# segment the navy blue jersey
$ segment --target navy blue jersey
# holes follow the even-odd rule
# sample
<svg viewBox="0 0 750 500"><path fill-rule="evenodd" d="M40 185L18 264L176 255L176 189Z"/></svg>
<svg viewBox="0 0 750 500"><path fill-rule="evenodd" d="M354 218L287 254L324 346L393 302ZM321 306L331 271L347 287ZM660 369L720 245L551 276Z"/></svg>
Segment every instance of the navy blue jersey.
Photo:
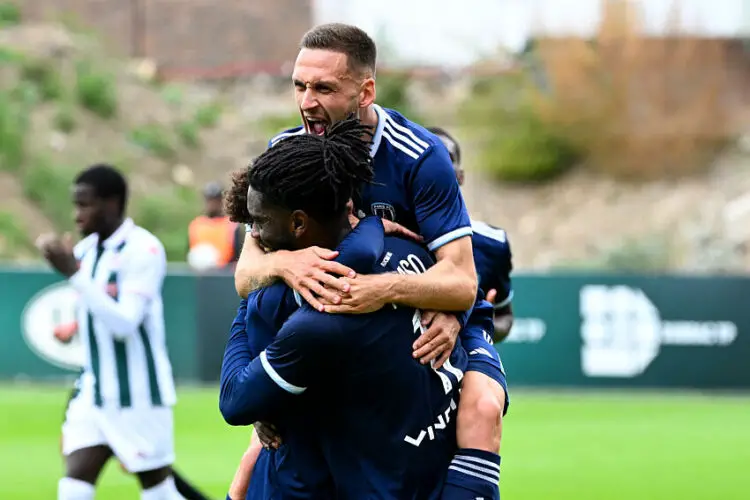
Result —
<svg viewBox="0 0 750 500"><path fill-rule="evenodd" d="M304 417L307 426L314 428L335 486L335 497L344 499L377 498L422 499L439 498L445 473L455 451L455 414L458 402L458 386L467 364L467 357L459 342L446 366L437 371L412 358L412 344L421 331L419 312L411 308L387 306L376 313L361 315L334 315L319 313L304 303L288 320L270 346L251 362L246 338L229 340L222 370L221 411L229 423L243 425L259 420L273 421L285 413L294 412ZM357 258L344 259L343 263L362 273L390 272L421 273L433 264L432 255L421 246L406 240L384 237L382 223L375 217L362 221L338 248L341 257L355 255L357 246L364 248Z"/></svg>
<svg viewBox="0 0 750 500"><path fill-rule="evenodd" d="M310 426L302 412L289 411L277 416L273 421L277 428L283 443L278 450L262 450L254 468L246 500L314 500L332 497L331 479L316 437L314 426ZM236 321L244 320L250 357L255 358L270 345L283 324L299 306L293 290L280 281L270 286L253 291L245 302L246 312L240 308Z"/></svg>
<svg viewBox="0 0 750 500"><path fill-rule="evenodd" d="M512 256L509 242L505 231L482 222L472 221L473 234L472 239L473 252L480 290L486 295L489 290L493 289L497 291L495 308L501 308L511 303L513 295L512 285L510 275L512 268Z"/></svg>
<svg viewBox="0 0 750 500"><path fill-rule="evenodd" d="M375 215L398 223L424 237L427 247L432 251L454 240L471 234L471 223L448 152L440 138L393 110L373 105L379 119L374 135L371 153L373 157L375 178L373 183L363 186L362 193L354 200L357 216ZM269 143L271 147L285 138L304 133L304 128L300 126L286 131L272 138Z"/></svg>

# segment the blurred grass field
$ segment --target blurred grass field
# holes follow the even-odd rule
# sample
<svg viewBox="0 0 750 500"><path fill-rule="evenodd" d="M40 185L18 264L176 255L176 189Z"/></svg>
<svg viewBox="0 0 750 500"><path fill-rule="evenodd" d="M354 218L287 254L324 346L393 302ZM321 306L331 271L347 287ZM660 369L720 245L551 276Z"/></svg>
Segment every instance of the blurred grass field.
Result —
<svg viewBox="0 0 750 500"><path fill-rule="evenodd" d="M502 472L502 497L507 500L573 499L578 500L716 499L727 500L750 499L750 396L710 396L609 391L593 393L543 392L513 391L511 409L505 421ZM62 470L59 454L59 432L68 386L0 385L0 500L48 500L56 498L56 484ZM177 457L176 468L216 499L222 499L249 438L249 429L226 427L218 413L216 388L181 387L175 416ZM138 499L136 479L125 474L112 461L100 481L97 500Z"/></svg>

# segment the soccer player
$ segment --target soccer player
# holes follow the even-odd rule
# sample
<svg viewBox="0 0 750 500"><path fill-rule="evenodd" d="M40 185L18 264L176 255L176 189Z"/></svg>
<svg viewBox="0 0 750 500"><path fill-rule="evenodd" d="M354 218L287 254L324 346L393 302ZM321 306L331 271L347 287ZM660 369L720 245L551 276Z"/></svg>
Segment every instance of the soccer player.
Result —
<svg viewBox="0 0 750 500"><path fill-rule="evenodd" d="M483 222L472 220L472 245L480 289L485 295L486 300L494 305L494 342L501 342L508 336L513 324L513 315L512 304L513 292L510 274L512 270L512 255L509 240L507 234L503 229L491 226ZM457 181L462 186L466 175L461 165L461 149L459 143L444 128L430 126L429 130L439 137L445 145L448 151L455 170Z"/></svg>
<svg viewBox="0 0 750 500"><path fill-rule="evenodd" d="M58 483L59 500L88 500L94 498L96 482L105 463L114 455L128 471L138 476L144 500L171 500L180 498L171 475L171 466L174 460L172 407L176 399L171 367L166 347L161 289L166 270L166 259L163 246L155 236L132 222L125 214L128 190L126 181L120 172L108 165L94 165L79 173L74 182L75 220L83 238L74 248L69 238L47 234L39 237L37 244L45 258L80 293L77 324L86 337L86 361L78 392L69 404L62 430L62 446L65 459L65 476Z"/></svg>
<svg viewBox="0 0 750 500"><path fill-rule="evenodd" d="M412 358L412 344L423 328L419 310L403 306L382 308L369 314L341 315L318 312L299 298L300 309L289 317L271 344L252 362L246 332L231 336L222 367L220 409L228 424L247 425L256 421L292 418L307 426L321 450L333 481L333 498L349 499L372 498L440 498L446 473L455 452L455 415L458 386L467 362L466 352L457 344L442 368L435 369ZM370 132L356 120L338 121L325 136L298 135L263 153L246 172L235 176L236 209L245 201L247 213L232 217L252 224L252 236L268 250L293 250L317 245L338 249L341 263L359 272L424 273L434 262L429 251L409 240L385 236L382 223L378 217L365 218L352 231L347 204L357 188L373 179L368 143L361 138ZM290 443L293 455L299 451Z"/></svg>
<svg viewBox="0 0 750 500"><path fill-rule="evenodd" d="M336 313L363 313L377 310L387 303L401 304L426 311L422 319L427 331L415 341L415 357L426 363L435 360L438 366L446 358L476 299L477 281L471 246L471 224L447 151L438 137L394 111L375 105L376 46L368 35L356 27L342 24L328 24L315 27L303 37L293 73L295 93L303 124L271 139L270 146L275 147L287 138L305 134L320 135L327 127L352 113L375 130L371 153L374 165L375 182L368 184L355 200L355 213L359 216L370 214L381 216L389 229L397 226L421 235L438 262L424 274L359 274L335 261L336 251L314 246L303 250L264 253L255 239L247 235L235 274L235 285L241 296L281 278L317 310ZM478 342L483 347L468 349L478 359L486 356L473 370L471 363L464 380L458 418L459 460L472 459L476 453L489 453L498 464L502 416L506 406L505 376L495 350L482 336L480 329Z"/></svg>
<svg viewBox="0 0 750 500"><path fill-rule="evenodd" d="M172 474L178 493L186 500L208 500L207 497L184 477L172 467ZM61 325L55 328L53 333L56 339L64 343L70 342L74 335L78 334L78 329L77 322L70 323ZM71 401L76 398L80 391L81 383L80 375L76 380L67 400L65 410L67 412ZM119 464L124 472L129 473L122 463Z"/></svg>

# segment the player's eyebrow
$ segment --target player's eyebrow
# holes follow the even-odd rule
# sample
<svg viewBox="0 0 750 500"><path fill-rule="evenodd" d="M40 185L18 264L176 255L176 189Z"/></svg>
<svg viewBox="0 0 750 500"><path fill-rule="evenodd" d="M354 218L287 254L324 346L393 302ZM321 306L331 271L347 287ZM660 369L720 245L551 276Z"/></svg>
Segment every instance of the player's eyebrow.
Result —
<svg viewBox="0 0 750 500"><path fill-rule="evenodd" d="M323 89L334 90L338 88L337 82L326 80L318 80L316 81L309 82L309 86L316 90ZM295 87L305 87L308 85L301 80L297 78L293 78L293 83Z"/></svg>

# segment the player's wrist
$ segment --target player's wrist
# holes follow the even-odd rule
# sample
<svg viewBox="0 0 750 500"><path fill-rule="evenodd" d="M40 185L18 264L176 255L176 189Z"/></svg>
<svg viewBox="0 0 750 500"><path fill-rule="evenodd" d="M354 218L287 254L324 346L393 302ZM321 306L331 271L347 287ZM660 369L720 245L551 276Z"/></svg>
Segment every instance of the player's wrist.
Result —
<svg viewBox="0 0 750 500"><path fill-rule="evenodd" d="M381 280L383 281L381 289L383 303L403 304L407 302L408 289L405 285L406 280L406 276L399 273L385 273L379 275Z"/></svg>
<svg viewBox="0 0 750 500"><path fill-rule="evenodd" d="M269 262L269 275L273 278L279 278L289 284L290 280L292 277L289 264L290 258L294 258L293 256L294 252L285 250L279 250L271 253L267 254Z"/></svg>

